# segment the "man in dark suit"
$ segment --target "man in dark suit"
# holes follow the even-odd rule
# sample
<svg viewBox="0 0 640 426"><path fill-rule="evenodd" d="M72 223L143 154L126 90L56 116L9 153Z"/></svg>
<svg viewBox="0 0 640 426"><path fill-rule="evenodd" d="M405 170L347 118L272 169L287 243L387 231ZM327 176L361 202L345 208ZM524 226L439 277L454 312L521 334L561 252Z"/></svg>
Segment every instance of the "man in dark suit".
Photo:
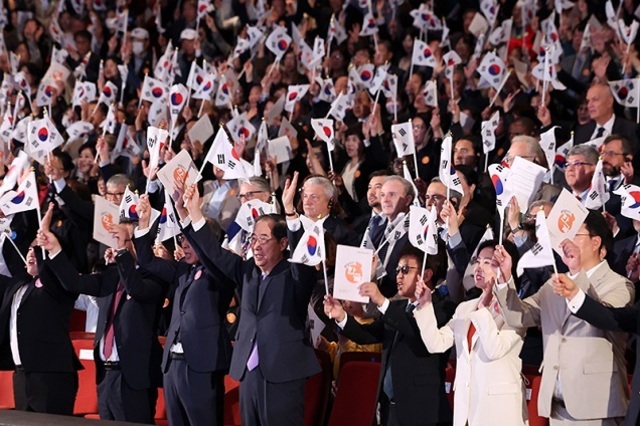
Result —
<svg viewBox="0 0 640 426"><path fill-rule="evenodd" d="M596 84L590 87L587 93L587 101L589 113L591 121L585 124L576 127L574 135L574 144L580 144L601 137L605 137L614 134L619 134L628 138L632 145L634 153L638 148L638 136L637 132L638 128L636 124L620 117L615 116L614 111L614 98L608 85L606 84Z"/></svg>
<svg viewBox="0 0 640 426"><path fill-rule="evenodd" d="M391 301L383 296L375 283L366 283L360 286L360 294L369 296L382 315L371 324L362 325L346 314L339 301L328 295L325 299L325 313L336 320L344 335L359 344L383 343L382 367L378 387L378 396L383 424L387 426L396 425L436 425L452 421L451 407L445 394L444 379L449 352L438 354L430 354L420 338L420 333L412 313L416 301L415 292L416 284L421 277L432 291L437 281L444 276L446 265L446 253L443 248L435 255L428 256L425 272L421 273L424 252L408 245L403 251L397 266L397 282L398 294L402 299ZM445 300L438 291L433 291L434 305L439 328L452 318L456 304Z"/></svg>
<svg viewBox="0 0 640 426"><path fill-rule="evenodd" d="M298 176L296 172L292 182L287 181L283 194L283 204L288 217L287 224L279 215L263 215L256 220L252 240L253 258L246 261L231 252L224 250L205 224L199 205L197 187L193 184L186 189L184 197L192 224L185 225L184 231L201 250L205 257L200 260L211 270L219 270L239 287L242 295L240 320L229 374L240 382L240 405L243 424L268 426L275 425L299 425L303 423L304 411L304 388L306 379L320 371L306 328L307 311L312 290L316 282L316 272L314 267L289 263L287 259L287 246L295 247L303 233L293 205Z"/></svg>
<svg viewBox="0 0 640 426"><path fill-rule="evenodd" d="M14 272L14 278L2 277L2 304L0 308L0 368L4 370L15 370L13 377L13 388L16 409L44 413L72 415L78 384L77 370L82 368L73 348L69 335L69 322L77 294L66 291L43 262L40 248L30 248L27 255L26 273L18 275Z"/></svg>
<svg viewBox="0 0 640 426"><path fill-rule="evenodd" d="M639 301L634 306L616 307L606 306L586 293L573 281L565 275L559 275L552 280L555 293L566 298L569 309L573 315L588 322L592 325L601 329L610 331L640 334ZM631 395L623 426L636 426L640 418L640 374L636 374L640 364L640 339L636 339L636 369L633 375ZM638 272L634 270L636 277Z"/></svg>
<svg viewBox="0 0 640 426"><path fill-rule="evenodd" d="M96 296L99 313L94 345L94 358L96 362L99 413L102 419L153 424L158 387L161 383L160 363L161 349L156 332L158 318L165 291L165 284L149 276L146 272L136 268L133 247L131 243L131 232L126 225L112 225L110 231L115 235L117 242L117 251L111 251L110 265L100 274L79 274L62 250L56 237L49 231L42 232L38 242L48 250L50 259L44 262L68 291ZM50 218L51 207L43 220L43 229Z"/></svg>
<svg viewBox="0 0 640 426"><path fill-rule="evenodd" d="M172 314L162 361L162 370L164 374L164 394L169 424L174 425L223 425L224 376L229 370L232 348L225 324L225 315L233 294L233 284L217 270L211 271L203 267L199 259L201 255L198 248L183 237L179 238L185 257L177 263L154 256L150 228L151 207L147 195L141 195L137 209L140 219L134 240L139 265L157 277L172 277ZM187 214L180 202L175 207ZM219 226L216 230L219 238L220 230Z"/></svg>

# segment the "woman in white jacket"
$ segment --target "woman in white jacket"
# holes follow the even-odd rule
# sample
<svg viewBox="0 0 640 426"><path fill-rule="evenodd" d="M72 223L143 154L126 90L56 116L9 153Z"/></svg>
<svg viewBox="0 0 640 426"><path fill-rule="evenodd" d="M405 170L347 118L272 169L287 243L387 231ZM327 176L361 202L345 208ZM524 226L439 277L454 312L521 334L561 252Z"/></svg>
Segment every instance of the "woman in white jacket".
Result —
<svg viewBox="0 0 640 426"><path fill-rule="evenodd" d="M499 267L493 257L496 241L486 241L479 246L477 258L473 259L474 269L474 284L483 292L480 297L460 304L451 320L443 328L438 329L429 291L419 283L418 289L420 304L414 313L423 340L430 353L440 353L446 351L455 343L457 356L456 372L454 386L454 426L493 426L497 424L515 426L528 424L519 353L523 344L524 329L513 329L506 324L492 292L493 286L497 280Z"/></svg>

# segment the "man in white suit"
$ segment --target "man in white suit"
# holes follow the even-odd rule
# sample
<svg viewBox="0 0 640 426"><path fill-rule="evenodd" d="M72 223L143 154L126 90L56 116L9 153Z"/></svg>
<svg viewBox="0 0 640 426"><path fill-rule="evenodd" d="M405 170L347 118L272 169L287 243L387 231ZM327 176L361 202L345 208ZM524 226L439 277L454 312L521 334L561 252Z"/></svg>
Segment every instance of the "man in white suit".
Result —
<svg viewBox="0 0 640 426"><path fill-rule="evenodd" d="M560 425L616 425L625 414L628 402L628 390L624 355L626 334L605 332L572 315L564 298L554 294L552 285L543 285L537 293L523 300L519 299L511 274L505 274L504 280L508 283L496 285L495 292L508 324L514 327L540 326L543 334L544 354L541 385L538 401L538 410L541 416L549 417L551 426ZM634 298L634 290L630 281L612 271L604 258L611 249L613 238L601 213L590 212L573 241L567 240L562 242L563 260L570 270L569 276L584 292L605 305L616 307L627 306ZM504 250L496 250L496 259L500 262L505 261Z"/></svg>

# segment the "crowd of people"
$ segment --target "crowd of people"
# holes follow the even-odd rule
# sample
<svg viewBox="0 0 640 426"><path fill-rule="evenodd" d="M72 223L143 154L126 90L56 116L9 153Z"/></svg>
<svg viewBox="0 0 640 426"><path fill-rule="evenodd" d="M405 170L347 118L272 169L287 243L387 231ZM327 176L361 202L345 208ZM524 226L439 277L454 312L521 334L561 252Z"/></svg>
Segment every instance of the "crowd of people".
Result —
<svg viewBox="0 0 640 426"><path fill-rule="evenodd" d="M640 279L640 163L638 129L640 113L639 0L493 0L273 0L37 1L4 0L0 9L0 179L0 295L0 369L12 371L16 409L70 415L77 395L79 362L69 336L73 307L87 311L87 330L94 332L99 414L104 419L152 424L159 387L165 395L169 425L223 424L225 374L240 382L240 408L243 425L302 425L306 380L321 370L313 349L330 353L339 387L340 354L351 351L382 352L376 419L382 425L527 425L523 364L541 367L538 413L555 425L636 425L640 420L640 376L634 378L630 394L627 374L633 372L635 350L627 333L640 333L635 286ZM356 293L368 301L340 300L333 291L340 285L340 247L363 248L371 257L371 276L361 276ZM574 229L569 238L552 238L555 251L547 263L530 262L547 250L551 217L561 229ZM447 400L445 368L456 363L454 407ZM411 229L422 206L432 216L416 237Z"/></svg>

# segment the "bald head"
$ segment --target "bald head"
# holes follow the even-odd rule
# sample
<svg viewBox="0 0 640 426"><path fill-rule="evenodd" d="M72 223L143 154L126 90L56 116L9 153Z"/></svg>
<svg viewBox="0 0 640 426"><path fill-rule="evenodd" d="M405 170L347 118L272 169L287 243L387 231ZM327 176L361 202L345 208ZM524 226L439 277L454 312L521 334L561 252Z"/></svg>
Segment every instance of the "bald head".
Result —
<svg viewBox="0 0 640 426"><path fill-rule="evenodd" d="M613 114L614 99L612 94L608 85L604 84L595 84L590 87L587 93L587 104L590 118L596 122L600 126L607 122Z"/></svg>

